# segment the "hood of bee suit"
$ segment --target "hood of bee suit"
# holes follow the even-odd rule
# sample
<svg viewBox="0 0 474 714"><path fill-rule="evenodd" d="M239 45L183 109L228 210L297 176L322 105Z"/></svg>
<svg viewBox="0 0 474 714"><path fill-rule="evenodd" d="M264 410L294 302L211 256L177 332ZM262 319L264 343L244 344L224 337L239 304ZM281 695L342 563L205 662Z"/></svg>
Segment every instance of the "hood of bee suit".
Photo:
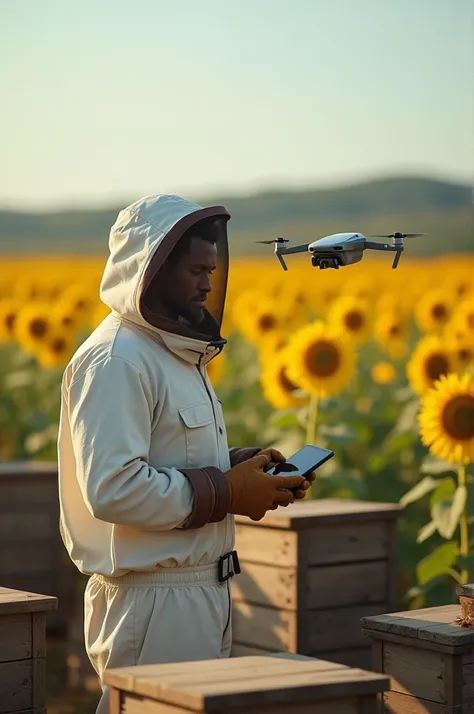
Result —
<svg viewBox="0 0 474 714"><path fill-rule="evenodd" d="M125 321L132 322L145 329L160 333L165 332L222 345L227 341L220 336L227 287L229 260L227 225L230 215L223 206L202 207L179 196L178 195L151 195L137 201L121 211L110 231L109 244L110 254L106 264L100 287L100 299L117 315ZM153 305L150 299L150 285L160 278L160 272L165 261L186 231L198 224L206 219L206 230L215 231L217 251L217 265L212 277L212 289L207 299L204 320L197 325L184 321L173 320L159 316L153 312Z"/></svg>

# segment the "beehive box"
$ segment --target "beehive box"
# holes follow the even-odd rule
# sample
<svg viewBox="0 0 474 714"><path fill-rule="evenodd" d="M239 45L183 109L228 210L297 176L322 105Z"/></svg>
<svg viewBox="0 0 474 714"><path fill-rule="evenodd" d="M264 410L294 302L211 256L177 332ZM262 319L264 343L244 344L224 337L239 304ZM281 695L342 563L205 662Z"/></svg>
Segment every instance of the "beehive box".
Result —
<svg viewBox="0 0 474 714"><path fill-rule="evenodd" d="M105 671L105 682L110 688L110 714L202 714L342 714L375 714L377 710L377 699L389 686L389 679L385 676L328 662L286 655L251 657L121 668Z"/></svg>
<svg viewBox="0 0 474 714"><path fill-rule="evenodd" d="M384 705L383 712L394 714L474 714L474 628L453 624L460 613L459 604L435 607L363 618L362 623L363 633L371 640L373 648L373 667L375 671L391 676L391 690L383 695Z"/></svg>
<svg viewBox="0 0 474 714"><path fill-rule="evenodd" d="M236 517L236 544L242 572L232 579L233 607L233 644L231 656L259 654L271 651L284 651L319 657L351 666L371 668L371 645L362 635L360 621L363 616L389 612L397 609L397 520L403 509L398 505L356 501L324 499L299 502L266 514L261 521L255 522L243 517Z"/></svg>
<svg viewBox="0 0 474 714"><path fill-rule="evenodd" d="M46 714L45 687L46 661L45 623L46 613L57 608L57 598L0 587L0 714Z"/></svg>
<svg viewBox="0 0 474 714"><path fill-rule="evenodd" d="M58 597L59 603L58 609L48 614L47 621L48 631L64 634L72 611L74 570L61 540L59 529L58 471L55 462L0 462L0 586Z"/></svg>

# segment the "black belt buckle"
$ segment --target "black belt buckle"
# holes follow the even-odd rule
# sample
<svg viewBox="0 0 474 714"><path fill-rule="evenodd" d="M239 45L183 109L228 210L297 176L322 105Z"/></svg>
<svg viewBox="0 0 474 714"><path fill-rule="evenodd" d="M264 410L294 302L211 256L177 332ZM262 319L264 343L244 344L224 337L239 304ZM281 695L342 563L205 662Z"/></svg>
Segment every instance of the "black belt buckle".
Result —
<svg viewBox="0 0 474 714"><path fill-rule="evenodd" d="M241 571L237 551L234 550L220 557L218 564L218 578L219 582L225 582L236 574L240 574Z"/></svg>

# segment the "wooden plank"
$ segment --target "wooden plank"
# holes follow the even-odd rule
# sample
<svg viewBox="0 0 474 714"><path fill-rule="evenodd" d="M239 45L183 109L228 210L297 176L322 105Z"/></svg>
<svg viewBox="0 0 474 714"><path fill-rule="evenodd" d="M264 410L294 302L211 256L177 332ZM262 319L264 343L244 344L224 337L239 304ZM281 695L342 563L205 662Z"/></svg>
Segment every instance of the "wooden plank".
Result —
<svg viewBox="0 0 474 714"><path fill-rule="evenodd" d="M461 706L452 706L421 699L397 692L392 691L383 693L384 714L467 714L467 710Z"/></svg>
<svg viewBox="0 0 474 714"><path fill-rule="evenodd" d="M364 647L367 642L361 630L360 624L361 618L369 613L386 612L387 603L376 603L354 606L347 608L335 608L310 611L308 615L308 624L310 636L309 651L313 653L321 653L333 651L336 645L342 650Z"/></svg>
<svg viewBox="0 0 474 714"><path fill-rule="evenodd" d="M387 521L376 521L365 523L360 523L356 528L351 524L344 523L310 528L302 536L308 544L308 566L327 564L346 563L359 561L382 560L387 559L389 555L388 526Z"/></svg>
<svg viewBox="0 0 474 714"><path fill-rule="evenodd" d="M253 527L262 528L271 527L298 530L316 526L316 521L324 525L338 523L358 523L399 518L405 509L398 504L339 499L315 499L291 504L287 507L267 512L263 519L254 522L244 516L236 516L236 523L252 523Z"/></svg>
<svg viewBox="0 0 474 714"><path fill-rule="evenodd" d="M242 601L295 611L298 607L297 592L297 568L283 568L245 562L240 561L241 565L241 573L232 580L232 596L234 601Z"/></svg>
<svg viewBox="0 0 474 714"><path fill-rule="evenodd" d="M270 651L250 645L246 645L236 641L235 642L235 638L232 643L230 657L241 657L257 655L265 655Z"/></svg>
<svg viewBox="0 0 474 714"><path fill-rule="evenodd" d="M164 703L194 710L217 711L222 708L246 706L256 707L264 705L300 702L357 695L363 696L388 690L389 677L318 660L293 660L269 657L249 657L237 660L213 660L206 662L124 668L106 671L104 678L106 684L137 695L151 698Z"/></svg>
<svg viewBox="0 0 474 714"><path fill-rule="evenodd" d="M265 706L260 709L238 708L229 708L225 710L220 710L215 714L258 714L259 711L263 714L369 714L369 710L360 708L361 704L357 697L343 700L324 701L299 704ZM111 710L111 714L190 714L191 710L146 699L128 694L124 694L120 708Z"/></svg>
<svg viewBox="0 0 474 714"><path fill-rule="evenodd" d="M3 548L7 547L7 543L20 544L24 547L24 542L34 539L36 543L45 540L49 541L57 537L57 524L53 519L49 510L44 510L46 511L33 513L29 512L6 512L1 514L0 519L0 540Z"/></svg>
<svg viewBox="0 0 474 714"><path fill-rule="evenodd" d="M31 547L26 549L24 543L14 544L7 548L0 548L0 573L7 576L25 572L32 573L36 573L53 570L57 562L57 555L50 542L44 540L40 540Z"/></svg>
<svg viewBox="0 0 474 714"><path fill-rule="evenodd" d="M0 587L0 615L18 613L37 612L53 610L57 608L57 598L29 592L15 590L3 587Z"/></svg>
<svg viewBox="0 0 474 714"><path fill-rule="evenodd" d="M462 681L463 685L462 694L462 702L474 702L474 656L472 652L471 653L462 655Z"/></svg>
<svg viewBox="0 0 474 714"><path fill-rule="evenodd" d="M399 572L398 565L398 522L393 520L386 523L387 527L388 553L387 591L387 599L389 607L388 612L396 610L399 605L399 580L398 576Z"/></svg>
<svg viewBox="0 0 474 714"><path fill-rule="evenodd" d="M452 655L458 655L472 652L472 645L467 644L457 647L437 643L426 640L415 639L410 638L410 646L414 646L415 642L418 649L440 652ZM362 633L364 637L368 637L374 641L389 642L400 644L407 645L407 638L406 636L362 628Z"/></svg>
<svg viewBox="0 0 474 714"><path fill-rule="evenodd" d="M36 658L32 660L32 683L33 687L32 696L32 703L33 707L39 707L44 705L46 701L46 662L45 658Z"/></svg>
<svg viewBox="0 0 474 714"><path fill-rule="evenodd" d="M232 620L233 638L238 642L245 644L259 647L266 650L281 651L297 651L297 612L282 610L236 601L233 605Z"/></svg>
<svg viewBox="0 0 474 714"><path fill-rule="evenodd" d="M32 658L32 627L31 620L32 616L29 612L22 614L0 615L0 663Z"/></svg>
<svg viewBox="0 0 474 714"><path fill-rule="evenodd" d="M0 462L0 478L13 477L21 477L25 476L32 477L44 476L46 474L52 474L57 476L58 470L58 464L54 461L14 461Z"/></svg>
<svg viewBox="0 0 474 714"><path fill-rule="evenodd" d="M32 658L45 658L47 653L46 652L46 613L42 612L36 612L30 614L31 620Z"/></svg>
<svg viewBox="0 0 474 714"><path fill-rule="evenodd" d="M307 573L307 605L308 609L316 609L328 607L337 607L367 603L386 602L388 597L388 561L375 561L366 563L362 562L358 563L341 564L315 568L308 568Z"/></svg>
<svg viewBox="0 0 474 714"><path fill-rule="evenodd" d="M392 679L391 684L391 690L416 697L444 704L451 703L446 701L445 680L445 655L418 649L413 647L384 642L384 660L383 665L385 673L389 674Z"/></svg>
<svg viewBox="0 0 474 714"><path fill-rule="evenodd" d="M2 504L1 512L35 512L38 507L59 511L57 479L52 476L45 475L45 477L36 479L26 478L0 478L0 504Z"/></svg>
<svg viewBox="0 0 474 714"><path fill-rule="evenodd" d="M365 648L360 648L330 652L324 652L324 659L331 661L350 667L373 671L372 664L372 651L370 647L363 647Z"/></svg>
<svg viewBox="0 0 474 714"><path fill-rule="evenodd" d="M32 685L33 681L32 668L33 660L20 660L20 661L0 663L0 714L6 714L10 712L18 712L24 709L28 709L32 708Z"/></svg>
<svg viewBox="0 0 474 714"><path fill-rule="evenodd" d="M294 567L298 564L297 557L297 534L288 530L268 529L261 529L253 527L252 522L244 524L236 524L236 532L235 541L240 561L286 567Z"/></svg>
<svg viewBox="0 0 474 714"><path fill-rule="evenodd" d="M470 628L463 628L452 624L459 613L459 606L453 605L444 606L401 612L395 612L378 616L364 617L360 625L365 629L377 630L383 633L389 633L401 635L422 641L429 641L436 643L453 646L474 645L474 630ZM419 646L423 646L420 641Z"/></svg>

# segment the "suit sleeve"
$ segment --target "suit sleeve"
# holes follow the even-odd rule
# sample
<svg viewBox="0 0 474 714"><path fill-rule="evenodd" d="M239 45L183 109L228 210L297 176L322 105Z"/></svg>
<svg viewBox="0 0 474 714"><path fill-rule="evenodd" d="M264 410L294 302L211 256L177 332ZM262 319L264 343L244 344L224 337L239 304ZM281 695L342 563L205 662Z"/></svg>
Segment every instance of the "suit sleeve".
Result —
<svg viewBox="0 0 474 714"><path fill-rule="evenodd" d="M68 413L79 484L85 502L92 515L99 520L151 531L168 530L179 527L191 518L194 504L194 489L189 479L177 468L153 467L148 462L154 405L151 391L146 378L137 367L123 358L112 356L89 369L81 378L70 385L68 392Z"/></svg>

